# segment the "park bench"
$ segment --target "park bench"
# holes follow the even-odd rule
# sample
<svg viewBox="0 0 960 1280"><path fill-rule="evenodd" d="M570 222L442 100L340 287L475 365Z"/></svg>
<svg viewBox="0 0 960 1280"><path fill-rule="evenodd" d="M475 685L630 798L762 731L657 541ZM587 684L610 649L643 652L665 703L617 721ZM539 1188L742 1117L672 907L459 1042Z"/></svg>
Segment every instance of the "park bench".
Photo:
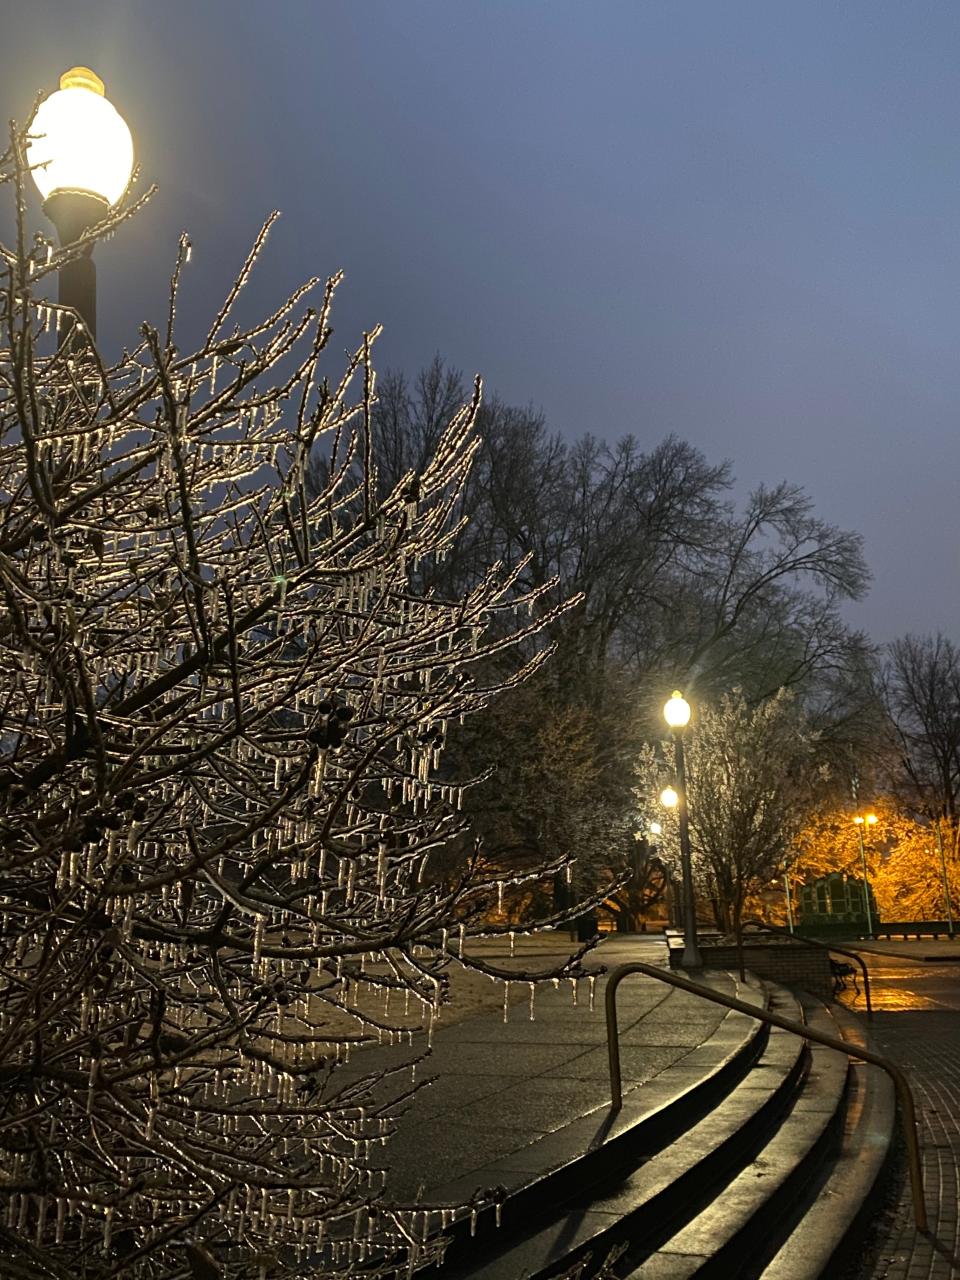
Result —
<svg viewBox="0 0 960 1280"><path fill-rule="evenodd" d="M833 981L833 992L835 997L847 987L851 979L856 993L859 995L858 975L856 967L848 963L836 960L831 956L830 961L830 968Z"/></svg>

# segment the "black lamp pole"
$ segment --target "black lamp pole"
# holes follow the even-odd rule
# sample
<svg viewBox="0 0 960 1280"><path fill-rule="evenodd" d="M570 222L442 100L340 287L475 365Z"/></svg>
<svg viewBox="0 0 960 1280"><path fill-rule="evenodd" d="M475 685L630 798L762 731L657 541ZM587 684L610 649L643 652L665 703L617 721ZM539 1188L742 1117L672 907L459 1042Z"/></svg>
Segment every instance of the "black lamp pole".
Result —
<svg viewBox="0 0 960 1280"><path fill-rule="evenodd" d="M678 801L677 805L683 886L684 945L680 966L687 969L701 969L703 964L698 944L696 909L692 872L692 864L687 803L687 791L682 727L673 728Z"/></svg>
<svg viewBox="0 0 960 1280"><path fill-rule="evenodd" d="M82 237L91 227L105 216L109 207L106 201L90 192L56 191L44 202L44 212L55 225L62 248ZM91 244L77 257L62 266L59 271L59 303L75 310L92 337L96 338L96 271ZM69 318L63 318L59 330L59 341L62 346L68 339L74 323Z"/></svg>

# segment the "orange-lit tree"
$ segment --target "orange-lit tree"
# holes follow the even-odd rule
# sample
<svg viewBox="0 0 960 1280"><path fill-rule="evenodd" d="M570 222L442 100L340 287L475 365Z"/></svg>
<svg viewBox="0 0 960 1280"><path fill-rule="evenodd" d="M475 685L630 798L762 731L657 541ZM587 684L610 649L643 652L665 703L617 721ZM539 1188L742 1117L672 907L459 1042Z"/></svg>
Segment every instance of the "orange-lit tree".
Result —
<svg viewBox="0 0 960 1280"><path fill-rule="evenodd" d="M960 901L960 857L957 847L957 830L942 821L939 844L934 823L903 818L894 842L873 873L872 882L880 908L888 920L956 920Z"/></svg>
<svg viewBox="0 0 960 1280"><path fill-rule="evenodd" d="M790 873L793 879L803 882L811 881L832 872L838 872L859 877L861 873L859 838L855 818L870 813L878 819L864 835L864 851L871 882L879 870L884 851L899 840L914 825L901 812L894 797L887 795L878 795L868 804L855 805L854 801L838 801L832 788L830 793L808 811L801 827L794 837Z"/></svg>
<svg viewBox="0 0 960 1280"><path fill-rule="evenodd" d="M867 874L882 916L887 920L946 919L947 895L944 886L944 871L950 889L951 913L956 914L955 886L960 886L960 859L957 852L956 832L941 822L942 864L934 824L904 811L896 797L881 793L867 806L847 802L824 804L810 813L795 841L795 857L790 870L791 881L807 883L833 871L862 878L857 817L874 816L877 821L862 826Z"/></svg>

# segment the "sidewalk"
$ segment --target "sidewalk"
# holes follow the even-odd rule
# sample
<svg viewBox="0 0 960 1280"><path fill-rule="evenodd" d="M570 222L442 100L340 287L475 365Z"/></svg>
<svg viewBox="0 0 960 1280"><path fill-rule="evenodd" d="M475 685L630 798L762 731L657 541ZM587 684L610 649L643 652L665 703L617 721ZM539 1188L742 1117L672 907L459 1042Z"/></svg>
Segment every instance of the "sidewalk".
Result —
<svg viewBox="0 0 960 1280"><path fill-rule="evenodd" d="M954 940L945 939L893 940L884 939L875 941L856 940L841 944L864 954L874 954L892 957L916 963L935 963L960 962L960 931Z"/></svg>
<svg viewBox="0 0 960 1280"><path fill-rule="evenodd" d="M526 1001L511 1006L506 1024L501 1011L471 1017L435 1031L432 1053L416 1069L416 1080L434 1079L415 1094L383 1153L387 1201L438 1206L468 1202L480 1189L516 1187L533 1180L599 1144L636 1116L636 1107L627 1107L622 1117L611 1117L602 977L597 979L592 1010L588 982L580 982L576 1007L569 983L538 987L532 1022ZM618 1006L625 1101L642 1103L650 1109L665 1104L711 1071L741 1041L751 1020L735 1013L723 1027L726 1010L638 974L619 988ZM610 966L635 960L666 965L663 941L640 937L607 940L591 956L590 967ZM396 1095L411 1081L402 1065L418 1052L415 1048L376 1048L357 1053L346 1071L357 1076L386 1067L399 1068L390 1085ZM734 981L720 972L709 976L709 984L733 994Z"/></svg>
<svg viewBox="0 0 960 1280"><path fill-rule="evenodd" d="M907 1075L916 1101L925 1197L930 1231L919 1235L914 1226L909 1181L903 1168L888 1187L888 1203L878 1215L855 1274L858 1280L956 1280L960 1275L960 1045L957 1035L960 1000L955 966L920 961L900 953L889 959L885 952L875 952L876 960L870 965L875 1011L870 1034L876 1048L890 1056ZM924 949L923 941L908 946Z"/></svg>

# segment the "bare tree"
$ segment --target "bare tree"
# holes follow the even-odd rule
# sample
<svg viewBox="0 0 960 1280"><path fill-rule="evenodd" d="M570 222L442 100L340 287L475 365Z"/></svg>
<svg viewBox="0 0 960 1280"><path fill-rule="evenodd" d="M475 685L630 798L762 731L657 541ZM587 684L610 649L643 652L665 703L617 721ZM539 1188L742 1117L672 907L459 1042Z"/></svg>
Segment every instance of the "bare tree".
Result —
<svg viewBox="0 0 960 1280"><path fill-rule="evenodd" d="M647 451L631 436L609 445L588 435L572 443L550 431L541 413L491 400L482 407L483 443L463 501L468 520L458 531L442 564L430 565L431 583L440 594L464 590L495 560L524 563L516 589L538 592L538 610L576 596L579 603L548 626L557 657L531 684L470 724L455 746L476 769L496 765L495 781L467 797L477 821L505 855L578 851L584 880L614 860L628 869L634 762L644 739L657 734L664 693L679 684L706 701L738 684L756 702L789 685L817 707L819 725L845 750L866 723L851 695L870 659L869 645L843 623L839 602L861 594L868 579L859 538L817 519L809 498L793 485L760 488L739 512L730 499L730 465L712 465L693 447L671 437ZM435 436L438 409L460 384L458 375L436 360L413 382L392 374L375 411L389 444L380 471L393 482ZM574 726L562 750L542 751L538 744L557 718ZM528 644L529 657L548 635L540 631Z"/></svg>
<svg viewBox="0 0 960 1280"><path fill-rule="evenodd" d="M441 764L449 727L540 670L549 648L533 637L564 614L550 581L526 590L517 571L484 567L468 590L449 598L418 590L415 567L447 552L476 451L479 391L459 405L441 388L438 423L415 463L377 486L371 332L338 376L321 376L337 279L308 281L263 321L241 330L232 310L274 219L269 219L200 347L186 355L176 345L176 306L191 247L181 239L165 326L144 325L138 345L109 364L80 325L45 297L58 269L122 225L134 208L122 203L80 242L58 249L26 228L24 134L13 129L0 176L15 198L16 243L1 249L0 334L0 997L0 1252L10 1280L299 1276L408 1274L443 1245L423 1236L422 1213L385 1204L371 1158L393 1126L404 1080L385 1101L373 1075L343 1083L337 1068L357 1048L433 1024L454 964L500 974L464 949L503 890L467 836L459 780ZM308 465L318 452L327 461L321 484L307 486ZM75 326L58 348L49 329L64 317ZM511 877L561 872L564 859ZM557 971L577 977L581 952ZM530 661L505 661L518 645Z"/></svg>
<svg viewBox="0 0 960 1280"><path fill-rule="evenodd" d="M883 672L883 692L898 749L900 763L907 783L905 800L916 810L934 819L946 818L951 828L956 828L960 795L960 653L950 640L938 633L934 636L906 636L890 644Z"/></svg>

